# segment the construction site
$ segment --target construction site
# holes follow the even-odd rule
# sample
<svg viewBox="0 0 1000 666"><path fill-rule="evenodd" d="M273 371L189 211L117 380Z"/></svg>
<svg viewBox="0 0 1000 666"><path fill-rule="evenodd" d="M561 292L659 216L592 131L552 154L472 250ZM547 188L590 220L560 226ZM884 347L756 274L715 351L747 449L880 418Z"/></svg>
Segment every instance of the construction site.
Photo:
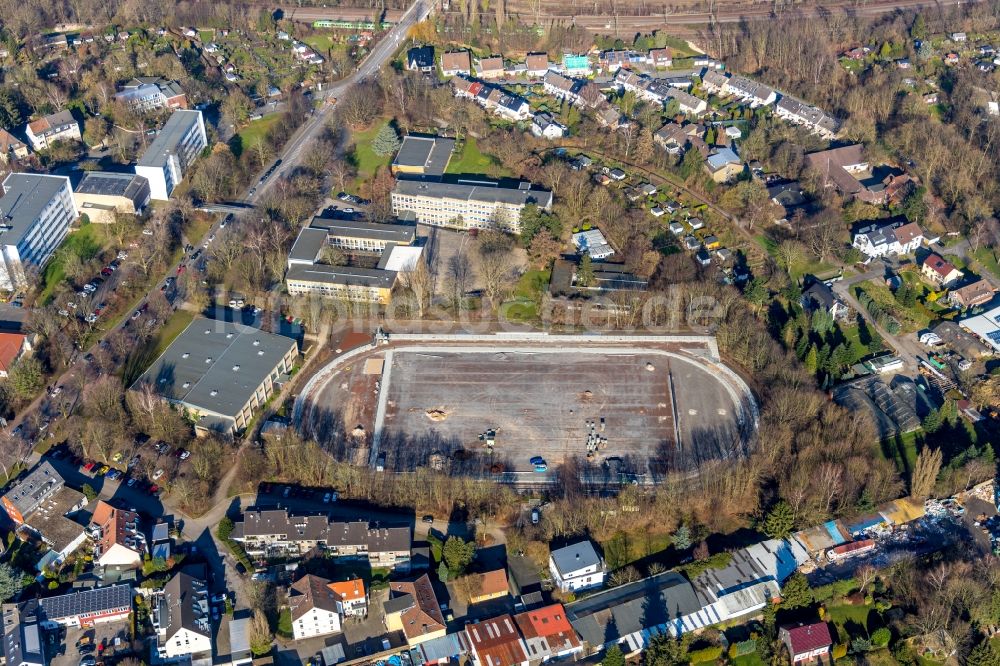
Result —
<svg viewBox="0 0 1000 666"><path fill-rule="evenodd" d="M520 485L555 483L570 463L575 473L607 482L656 483L672 473L694 474L716 461L744 454L756 425L757 407L750 390L739 376L720 362L713 338L693 336L550 336L542 334L510 335L380 335L360 347L344 351L310 380L296 401L295 415L305 434L321 440L335 456L385 472L405 472L424 466L452 473L485 476Z"/></svg>

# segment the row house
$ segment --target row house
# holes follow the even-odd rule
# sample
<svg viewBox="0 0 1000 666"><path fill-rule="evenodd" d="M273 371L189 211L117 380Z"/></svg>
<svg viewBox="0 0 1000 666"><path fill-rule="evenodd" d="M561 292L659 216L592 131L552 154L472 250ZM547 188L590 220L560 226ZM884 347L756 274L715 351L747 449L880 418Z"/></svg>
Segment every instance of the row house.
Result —
<svg viewBox="0 0 1000 666"><path fill-rule="evenodd" d="M807 104L784 94L775 106L775 113L781 118L791 123L805 127L822 138L830 140L835 137L840 125L838 121L818 108Z"/></svg>
<svg viewBox="0 0 1000 666"><path fill-rule="evenodd" d="M373 526L364 521L331 522L327 516L290 516L286 510L252 510L244 513L243 519L235 524L232 538L243 545L251 556L266 557L298 556L314 549L324 550L331 557L368 560L372 567L381 567L404 571L410 568L412 534L409 527L385 527Z"/></svg>

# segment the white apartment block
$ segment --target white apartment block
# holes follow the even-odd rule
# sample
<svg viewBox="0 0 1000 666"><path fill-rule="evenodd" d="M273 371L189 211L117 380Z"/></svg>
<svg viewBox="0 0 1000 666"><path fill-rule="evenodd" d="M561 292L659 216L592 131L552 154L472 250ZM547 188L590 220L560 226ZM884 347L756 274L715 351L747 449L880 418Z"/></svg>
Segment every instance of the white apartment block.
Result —
<svg viewBox="0 0 1000 666"><path fill-rule="evenodd" d="M78 213L68 177L38 174L12 173L3 181L4 194L0 199L0 265L0 289L13 290L25 284L25 268L30 267L41 268L63 241Z"/></svg>
<svg viewBox="0 0 1000 666"><path fill-rule="evenodd" d="M521 212L527 204L534 203L541 209L550 210L553 198L551 192L530 189L530 183L523 183L517 188L506 188L490 182L475 182L443 183L399 180L392 193L391 200L393 213L399 217L411 212L419 223L462 229L472 229L487 228L494 224L511 233L521 233Z"/></svg>
<svg viewBox="0 0 1000 666"><path fill-rule="evenodd" d="M207 146L207 138L202 112L195 110L177 110L170 117L160 133L138 161L134 172L145 177L149 183L151 199L168 200L172 191L182 180L187 169Z"/></svg>
<svg viewBox="0 0 1000 666"><path fill-rule="evenodd" d="M34 151L44 150L57 141L81 140L81 133L79 125L69 111L62 111L42 118L28 124L26 130L26 135Z"/></svg>

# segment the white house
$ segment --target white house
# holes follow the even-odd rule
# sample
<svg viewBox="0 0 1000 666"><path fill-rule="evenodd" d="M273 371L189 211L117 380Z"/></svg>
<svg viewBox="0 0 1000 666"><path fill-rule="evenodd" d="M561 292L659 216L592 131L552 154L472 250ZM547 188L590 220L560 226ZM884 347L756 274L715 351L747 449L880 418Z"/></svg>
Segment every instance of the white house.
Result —
<svg viewBox="0 0 1000 666"><path fill-rule="evenodd" d="M723 92L727 94L733 95L745 101L750 103L752 107L765 106L775 102L777 98L776 92L767 86L756 81L740 76L730 76L723 87Z"/></svg>
<svg viewBox="0 0 1000 666"><path fill-rule="evenodd" d="M343 616L366 616L368 611L368 596L362 579L357 578L344 581L331 583L327 586L335 594L338 612Z"/></svg>
<svg viewBox="0 0 1000 666"><path fill-rule="evenodd" d="M46 116L28 124L26 128L26 135L33 149L37 151L50 147L53 142L60 141L81 140L81 133L79 125L69 111L63 111Z"/></svg>
<svg viewBox="0 0 1000 666"><path fill-rule="evenodd" d="M152 604L153 611L151 618L157 633L157 652L160 659L175 661L198 655L210 656L213 648L208 592L205 580L182 571L171 578Z"/></svg>
<svg viewBox="0 0 1000 666"><path fill-rule="evenodd" d="M532 133L537 137L543 137L551 140L561 138L565 135L567 128L563 125L554 120L550 113L541 112L536 114L533 118L531 129Z"/></svg>
<svg viewBox="0 0 1000 666"><path fill-rule="evenodd" d="M876 224L860 228L853 238L853 245L871 259L889 255L903 255L911 253L921 246L925 238L921 229L916 223L904 223L902 220L880 226Z"/></svg>
<svg viewBox="0 0 1000 666"><path fill-rule="evenodd" d="M577 591L603 587L605 578L606 569L605 564L596 551L591 541L587 540L555 550L550 552L549 569L553 580L561 591Z"/></svg>
<svg viewBox="0 0 1000 666"><path fill-rule="evenodd" d="M775 113L783 119L794 124L803 126L824 139L833 139L839 129L839 122L818 108L807 104L784 94L775 107Z"/></svg>
<svg viewBox="0 0 1000 666"><path fill-rule="evenodd" d="M330 581L314 575L309 574L296 581L289 590L288 602L291 612L293 635L296 640L300 640L339 632L341 628L341 617L338 608L339 596L330 589Z"/></svg>

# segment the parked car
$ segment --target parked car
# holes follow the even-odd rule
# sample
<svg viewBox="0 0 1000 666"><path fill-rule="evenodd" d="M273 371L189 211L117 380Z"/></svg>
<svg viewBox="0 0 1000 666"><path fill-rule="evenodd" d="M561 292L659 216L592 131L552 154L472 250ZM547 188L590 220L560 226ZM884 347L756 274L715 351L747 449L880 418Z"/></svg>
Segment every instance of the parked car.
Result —
<svg viewBox="0 0 1000 666"><path fill-rule="evenodd" d="M153 474L151 478L155 481L161 478L164 474L164 470L161 468L156 470Z"/></svg>
<svg viewBox="0 0 1000 666"><path fill-rule="evenodd" d="M434 516L427 514L429 515L424 515L422 518L422 522L428 524L433 524L434 520Z"/></svg>
<svg viewBox="0 0 1000 666"><path fill-rule="evenodd" d="M534 507L531 512L531 523L535 525L539 524L540 518L540 511L538 507Z"/></svg>

